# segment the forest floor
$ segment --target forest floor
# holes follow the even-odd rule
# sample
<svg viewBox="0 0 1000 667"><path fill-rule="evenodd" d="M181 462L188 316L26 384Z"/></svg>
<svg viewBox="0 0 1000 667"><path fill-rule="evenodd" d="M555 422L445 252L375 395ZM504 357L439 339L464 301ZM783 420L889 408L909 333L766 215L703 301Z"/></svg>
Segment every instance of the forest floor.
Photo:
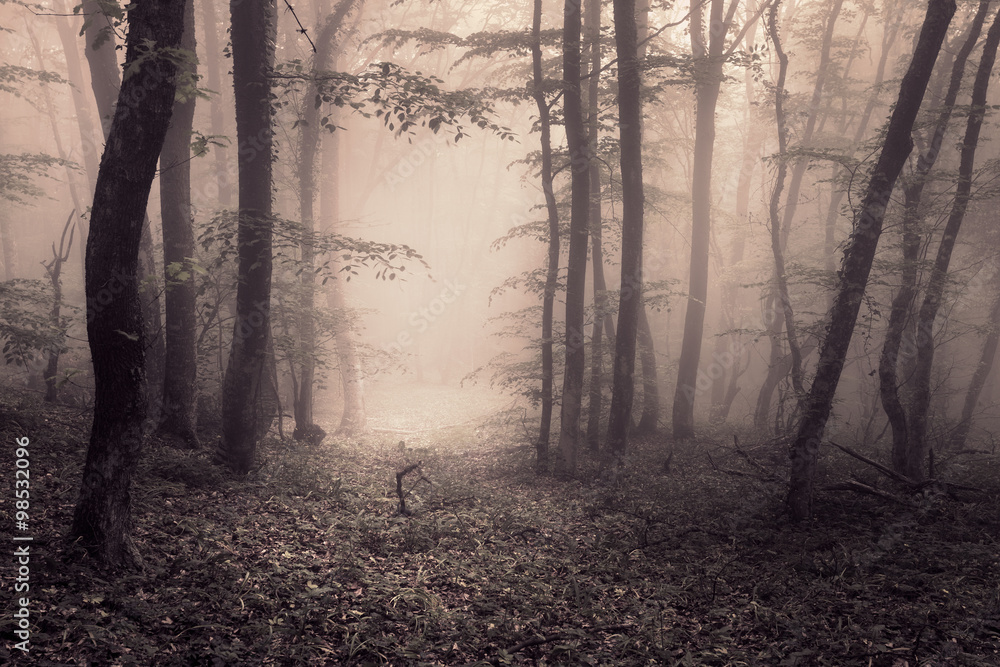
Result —
<svg viewBox="0 0 1000 667"><path fill-rule="evenodd" d="M258 471L238 481L211 463L208 452L182 452L151 442L133 492L136 529L145 569L113 576L98 571L64 541L81 475L90 416L7 391L0 392L0 427L5 445L0 467L0 522L13 527L14 438L30 437L30 653L14 649L14 591L6 584L0 663L43 665L621 665L1000 665L1000 458L991 451L941 457L941 477L979 489L955 494L906 494L833 447L823 449L820 486L858 476L901 500L822 491L812 523L791 526L782 515L785 447L743 435L741 450L723 433L678 447L667 470L664 438L637 443L622 478L602 480L597 462L585 459L575 480L538 476L521 412L483 393L423 388L423 392L376 390L368 402L376 432L362 439L330 439L312 450L268 442ZM395 474L420 460L421 466L402 478L409 515L400 515ZM17 567L12 544L0 567L11 583Z"/></svg>

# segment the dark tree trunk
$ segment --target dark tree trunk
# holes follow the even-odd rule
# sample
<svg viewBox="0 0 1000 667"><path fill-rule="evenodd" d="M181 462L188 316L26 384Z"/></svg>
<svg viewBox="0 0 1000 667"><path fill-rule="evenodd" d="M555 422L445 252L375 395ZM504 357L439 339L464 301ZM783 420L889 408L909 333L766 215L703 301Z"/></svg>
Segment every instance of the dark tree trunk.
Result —
<svg viewBox="0 0 1000 667"><path fill-rule="evenodd" d="M977 147L985 114L989 81L1000 40L1000 12L998 12L988 32L972 91L971 107L961 151L958 179L954 202L940 242L916 322L915 348L916 352L912 381L912 396L907 415L906 447L903 451L893 451L893 464L896 471L914 480L923 479L927 474L926 465L929 447L926 435L931 396L931 374L935 349L933 330L936 317L941 305L952 253L970 201Z"/></svg>
<svg viewBox="0 0 1000 667"><path fill-rule="evenodd" d="M672 414L674 439L686 439L694 437L694 409L707 299L709 258L711 231L712 168L716 129L715 113L722 81L724 44L729 25L723 14L723 0L710 0L709 43L705 44L702 0L691 0L691 37L694 60L696 108L695 140L692 177L692 219L691 252L688 293L683 335Z"/></svg>
<svg viewBox="0 0 1000 667"><path fill-rule="evenodd" d="M159 297L159 282L152 242L149 219L147 214L141 232L138 271L144 328L147 336L146 375L148 383L147 398L147 416L157 420L161 404L161 396L165 359L164 338ZM102 122L103 138L107 141L119 93L121 78L115 50L115 34L111 27L111 19L103 13L100 3L87 0L83 10L88 16L85 35L87 42L85 52L87 57L95 99Z"/></svg>
<svg viewBox="0 0 1000 667"><path fill-rule="evenodd" d="M103 565L114 568L138 564L138 553L133 543L130 491L143 440L143 423L146 413L143 324L138 281L138 253L148 196L172 111L175 92L175 68L170 58L158 57L136 63L136 70L122 85L97 180L88 241L85 287L89 306L87 328L95 375L94 417L81 488L70 532ZM157 50L177 48L183 31L184 0L137 3L129 13L126 61L134 64L142 54L137 48L152 42Z"/></svg>
<svg viewBox="0 0 1000 667"><path fill-rule="evenodd" d="M164 264L165 339L162 407L159 426L160 433L177 438L185 447L197 448L195 390L197 370L196 347L196 290L191 259L196 255L191 202L191 156L190 147L195 107L195 96L190 94L177 100L160 159L160 195ZM194 13L193 0L186 0L183 49L195 54ZM196 65L192 59L188 75L196 76Z"/></svg>
<svg viewBox="0 0 1000 667"><path fill-rule="evenodd" d="M815 377L807 397L803 416L790 452L791 467L789 491L786 502L793 520L804 520L811 516L813 482L819 445L845 361L882 228L883 219L897 178L912 148L911 131L942 43L956 8L954 0L930 0L913 58L902 81L898 100L890 119L882 151L874 168L846 250Z"/></svg>
<svg viewBox="0 0 1000 667"><path fill-rule="evenodd" d="M231 0L233 73L236 104L239 176L238 275L236 319L231 350L223 384L222 415L223 423L222 454L228 465L237 473L248 473L254 463L258 441L266 431L270 420L264 402L270 390L270 306L272 222L272 139L269 72L274 56L273 30L275 15L275 0Z"/></svg>
<svg viewBox="0 0 1000 667"><path fill-rule="evenodd" d="M613 378L613 387L608 430L608 443L612 456L619 460L626 452L631 424L634 393L634 372L638 324L642 307L643 274L642 259L644 197L642 178L641 125L640 71L637 43L635 0L614 0L615 37L618 60L619 93L618 98L622 185L623 191L621 280Z"/></svg>
<svg viewBox="0 0 1000 667"><path fill-rule="evenodd" d="M571 172L571 210L567 272L565 332L565 368L561 401L560 450L560 467L562 472L571 474L575 469L581 433L580 424L585 364L584 325L586 271L587 260L590 171L590 157L582 106L581 83L581 7L579 0L566 0L564 7L563 52L563 92L565 124Z"/></svg>
<svg viewBox="0 0 1000 667"><path fill-rule="evenodd" d="M887 330L879 360L880 398L892 432L893 467L898 471L905 469L908 437L908 420L900 394L899 369L899 356L905 331L912 314L912 306L917 294L918 265L923 238L918 230L921 217L920 207L923 190L940 151L961 86L968 60L979 38L990 4L989 0L982 2L968 30L965 42L956 55L952 68L950 83L946 93L928 146L918 160L915 171L904 189L904 207L901 224L902 238L902 268L900 272L900 286L891 303Z"/></svg>
<svg viewBox="0 0 1000 667"><path fill-rule="evenodd" d="M554 336L553 327L555 293L557 289L560 248L558 211L553 188L550 108L545 98L540 37L542 0L534 0L533 10L532 39L533 96L539 115L541 154L542 159L541 174L542 186L545 198L549 229L547 270L543 299L541 346L542 364L541 405L542 411L538 439L536 443L538 468L542 469L548 463L553 405L554 362L553 355Z"/></svg>

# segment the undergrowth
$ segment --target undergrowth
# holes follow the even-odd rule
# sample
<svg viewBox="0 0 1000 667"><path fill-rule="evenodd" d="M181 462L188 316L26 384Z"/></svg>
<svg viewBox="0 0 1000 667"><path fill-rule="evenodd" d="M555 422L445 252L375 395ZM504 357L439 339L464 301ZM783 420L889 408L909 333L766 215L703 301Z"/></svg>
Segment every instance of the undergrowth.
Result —
<svg viewBox="0 0 1000 667"><path fill-rule="evenodd" d="M501 421L463 426L409 444L390 437L326 442L316 449L290 449L275 441L266 444L259 470L238 481L211 463L208 453L178 451L151 442L132 494L143 571L114 575L100 573L64 543L85 454L87 415L5 397L0 398L5 443L22 434L31 437L31 651L27 659L12 648L12 614L3 614L0 660L30 664L159 665L451 665L484 664L703 665L1000 665L1000 508L996 456L984 453L947 462L953 480L981 489L958 498L928 493L903 506L852 494L819 493L812 524L789 526L781 513L784 450L777 444L735 446L710 440L677 447L667 469L667 443L654 439L636 444L623 477L604 483L595 462L584 464L576 480L537 476L523 434ZM821 476L831 480L868 472L840 452L824 449ZM10 447L0 463L3 502L0 520L11 526L13 456ZM399 515L394 474L419 459L421 467L403 479L410 516Z"/></svg>

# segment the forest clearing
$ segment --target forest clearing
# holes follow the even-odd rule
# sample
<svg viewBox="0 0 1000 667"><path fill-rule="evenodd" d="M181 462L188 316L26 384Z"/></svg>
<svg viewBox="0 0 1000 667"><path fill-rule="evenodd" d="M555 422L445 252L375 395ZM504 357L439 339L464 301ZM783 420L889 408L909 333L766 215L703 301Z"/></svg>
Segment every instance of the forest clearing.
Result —
<svg viewBox="0 0 1000 667"><path fill-rule="evenodd" d="M746 444L743 449L708 438L675 451L669 472L663 471L664 443L651 438L637 445L624 480L603 481L596 462L587 462L577 481L538 480L519 411L497 410L467 424L420 434L411 445L385 433L358 441L334 439L312 449L268 443L260 469L235 482L203 452L185 452L154 442L139 470L134 502L144 569L114 579L103 577L63 544L85 444L83 415L4 394L0 404L9 441L14 408L19 428L33 432L31 463L37 499L32 517L32 665L587 665L1000 665L1000 461L995 454L977 451L942 462L948 477L981 487L977 492L900 494L898 503L853 493L824 492L814 521L802 528L782 518L784 444ZM890 493L893 484L876 482L871 469L838 451L823 451L820 484L837 483L856 476ZM423 402L400 431L455 418L454 406ZM373 419L393 415L400 401L417 397L403 389L374 399ZM394 475L419 460L421 467L403 479L409 515L400 515ZM481 392L452 391L448 397L473 410L491 406ZM10 457L3 459L3 494L10 494Z"/></svg>

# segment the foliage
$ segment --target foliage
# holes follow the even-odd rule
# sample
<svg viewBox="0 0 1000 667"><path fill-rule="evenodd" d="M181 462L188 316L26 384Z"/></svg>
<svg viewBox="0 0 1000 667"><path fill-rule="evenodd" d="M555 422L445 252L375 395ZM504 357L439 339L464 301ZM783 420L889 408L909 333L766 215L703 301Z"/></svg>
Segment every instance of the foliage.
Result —
<svg viewBox="0 0 1000 667"><path fill-rule="evenodd" d="M0 283L0 337L3 341L2 351L5 363L24 366L52 349L63 349L67 329L60 327L54 328L50 322L49 310L52 300L52 285L37 280L15 279Z"/></svg>
<svg viewBox="0 0 1000 667"><path fill-rule="evenodd" d="M43 196L46 192L34 184L34 179L41 177L47 177L50 169L61 166L74 166L73 163L41 153L0 154L0 201L4 200L18 204L26 205L29 200Z"/></svg>
<svg viewBox="0 0 1000 667"><path fill-rule="evenodd" d="M445 125L453 128L456 142L468 135L460 121L464 117L481 129L488 129L502 139L511 140L515 138L510 129L495 122L493 109L481 94L474 90L444 91L440 87L442 80L419 72L411 73L402 67L390 62L374 63L359 75L341 72L324 72L314 75L302 61L294 60L276 65L274 77L284 88L276 103L277 108L293 104L293 93L300 94L302 85L308 83L316 86L315 105L340 108L349 107L365 118L377 117L382 120L386 128L397 136L412 135L412 130L419 126L428 128L436 134ZM320 118L321 126L332 133L337 127L330 112ZM306 122L300 119L293 126Z"/></svg>
<svg viewBox="0 0 1000 667"><path fill-rule="evenodd" d="M20 87L28 82L65 84L69 83L56 73L43 70L37 70L5 63L0 65L0 91L19 97L23 96Z"/></svg>

